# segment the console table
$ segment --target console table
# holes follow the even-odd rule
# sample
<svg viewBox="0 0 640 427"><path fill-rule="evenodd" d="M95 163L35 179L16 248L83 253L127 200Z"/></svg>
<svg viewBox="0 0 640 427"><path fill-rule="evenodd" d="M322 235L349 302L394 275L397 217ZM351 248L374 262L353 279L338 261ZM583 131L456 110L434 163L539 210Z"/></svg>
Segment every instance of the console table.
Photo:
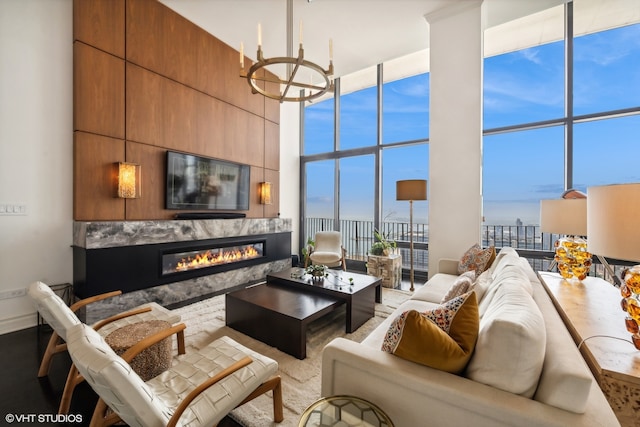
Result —
<svg viewBox="0 0 640 427"><path fill-rule="evenodd" d="M558 273L538 272L539 277L597 381L607 398L622 426L640 426L640 359L640 351L636 350L624 325L625 314L620 307L621 296L618 288L600 278L588 277L581 282L576 279L566 281Z"/></svg>

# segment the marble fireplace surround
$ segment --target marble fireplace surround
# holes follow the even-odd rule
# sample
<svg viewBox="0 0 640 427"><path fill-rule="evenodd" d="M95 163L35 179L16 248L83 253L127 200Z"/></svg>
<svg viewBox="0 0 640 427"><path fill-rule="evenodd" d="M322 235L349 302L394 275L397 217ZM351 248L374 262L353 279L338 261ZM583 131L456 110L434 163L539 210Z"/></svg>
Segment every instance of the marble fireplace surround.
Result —
<svg viewBox="0 0 640 427"><path fill-rule="evenodd" d="M153 301L164 306L194 300L245 284L252 284L264 278L267 274L291 267L291 252L290 235L292 227L292 219L270 218L242 218L238 219L208 219L147 221L73 222L74 288L86 294L90 283L85 283L85 278L90 276L86 270L92 267L90 260L93 254L121 248L137 251L143 248L162 247L167 244L186 244L215 239L229 240L238 237L248 240L253 236L275 238L279 247L276 255L257 262L239 263L239 268L213 268L196 274L207 274L184 279L184 275L176 275L177 281L166 283L124 293L117 297L104 301L91 304L86 314L86 321L92 321L114 313L134 307L145 302ZM119 289L116 283L113 289Z"/></svg>

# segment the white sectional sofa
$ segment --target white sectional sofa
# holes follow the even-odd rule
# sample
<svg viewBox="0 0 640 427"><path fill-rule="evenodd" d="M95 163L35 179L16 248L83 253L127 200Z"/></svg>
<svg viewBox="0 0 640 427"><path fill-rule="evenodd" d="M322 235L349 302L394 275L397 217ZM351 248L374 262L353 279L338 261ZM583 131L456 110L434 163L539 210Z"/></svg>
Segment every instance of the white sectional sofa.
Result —
<svg viewBox="0 0 640 427"><path fill-rule="evenodd" d="M491 267L477 278L474 288L478 302L479 324L478 336L473 354L464 372L460 376L407 360L380 350L389 326L398 315L412 309L422 312L436 308L457 278L457 260L440 261L439 273L435 275L360 344L338 337L324 348L322 364L322 396L352 395L372 401L386 412L397 427L438 426L559 426L618 426L619 422L580 354L545 290L527 261L509 247L500 251Z"/></svg>

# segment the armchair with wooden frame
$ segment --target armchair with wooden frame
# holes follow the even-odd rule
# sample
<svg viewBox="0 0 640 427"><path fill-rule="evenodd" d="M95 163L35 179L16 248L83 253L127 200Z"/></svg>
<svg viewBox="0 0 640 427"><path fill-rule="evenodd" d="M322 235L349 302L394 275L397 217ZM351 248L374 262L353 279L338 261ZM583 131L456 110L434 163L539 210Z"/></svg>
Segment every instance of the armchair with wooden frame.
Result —
<svg viewBox="0 0 640 427"><path fill-rule="evenodd" d="M346 251L342 244L342 240L341 233L337 231L320 231L315 234L315 242L314 246L310 248L308 259L305 262L305 268L310 264L325 265L328 267L339 267L346 271Z"/></svg>
<svg viewBox="0 0 640 427"><path fill-rule="evenodd" d="M275 375L278 369L277 362L245 347L226 336L217 339L205 347L187 354L165 372L145 382L135 372L128 363L143 350L184 329L184 324L180 324L143 339L119 357L97 332L82 323L71 328L68 333L68 347L72 361L99 397L90 426L109 426L122 421L131 426L153 427L182 425L197 426L214 426L233 409L269 391L273 391L273 403L274 421L279 424L283 419L282 394L280 377Z"/></svg>
<svg viewBox="0 0 640 427"><path fill-rule="evenodd" d="M94 302L103 300L121 294L121 291L114 291L80 300L68 307L64 301L45 284L41 282L35 282L28 288L28 293L41 317L52 327L53 332L44 353L38 373L38 377L43 377L48 375L53 355L67 351L67 332L71 327L82 323L75 313L80 309ZM155 303L150 303L129 311L115 315L97 322L91 326L104 338L113 331L128 324L150 320L164 320L173 325L180 321L181 317ZM74 388L84 380L72 363L62 395L58 413L63 414L68 413ZM177 345L179 354L185 354L184 331L176 333Z"/></svg>

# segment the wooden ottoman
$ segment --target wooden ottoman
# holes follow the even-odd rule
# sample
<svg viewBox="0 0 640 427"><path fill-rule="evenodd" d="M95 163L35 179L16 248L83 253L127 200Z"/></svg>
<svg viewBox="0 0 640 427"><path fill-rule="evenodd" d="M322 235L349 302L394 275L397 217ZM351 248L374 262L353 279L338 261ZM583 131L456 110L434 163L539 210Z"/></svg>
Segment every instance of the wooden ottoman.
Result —
<svg viewBox="0 0 640 427"><path fill-rule="evenodd" d="M132 359L130 365L143 381L147 381L155 377L166 370L171 366L172 354L172 348L170 336L146 349ZM148 337L158 332L171 327L170 322L159 320L149 320L130 324L115 330L108 335L105 340L117 355L121 355L131 347L143 339Z"/></svg>

